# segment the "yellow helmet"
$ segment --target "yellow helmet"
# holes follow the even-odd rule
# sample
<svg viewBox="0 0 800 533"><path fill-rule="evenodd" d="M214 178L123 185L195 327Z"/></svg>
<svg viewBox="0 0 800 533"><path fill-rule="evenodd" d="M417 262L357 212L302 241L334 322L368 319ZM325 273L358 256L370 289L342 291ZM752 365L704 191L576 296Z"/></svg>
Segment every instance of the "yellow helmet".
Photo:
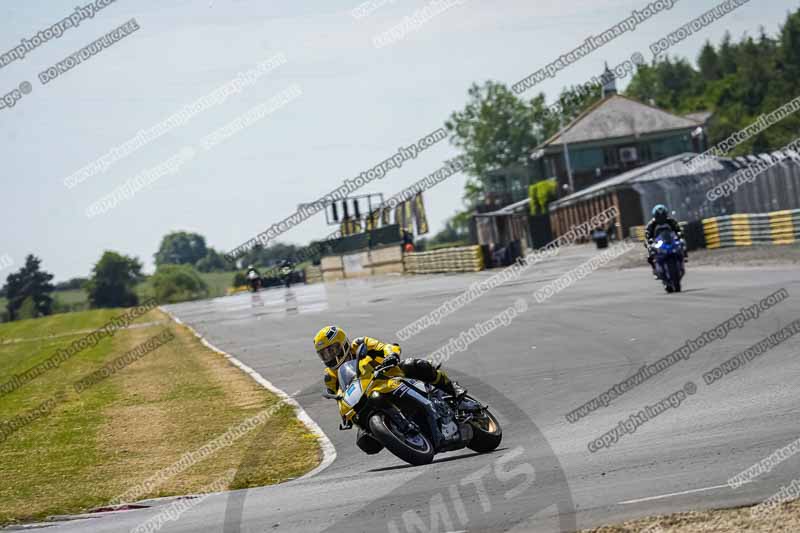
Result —
<svg viewBox="0 0 800 533"><path fill-rule="evenodd" d="M314 346L317 353L322 361L327 367L333 368L337 367L350 358L351 352L351 344L345 332L341 329L335 326L326 326L317 333L314 338Z"/></svg>

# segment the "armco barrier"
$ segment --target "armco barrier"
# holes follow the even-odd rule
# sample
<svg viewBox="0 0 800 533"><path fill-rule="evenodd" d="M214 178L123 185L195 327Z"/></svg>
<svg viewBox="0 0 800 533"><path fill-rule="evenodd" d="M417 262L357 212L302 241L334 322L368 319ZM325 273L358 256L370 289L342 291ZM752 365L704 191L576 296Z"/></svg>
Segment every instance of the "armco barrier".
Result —
<svg viewBox="0 0 800 533"><path fill-rule="evenodd" d="M406 253L404 257L405 272L411 274L425 274L455 272L476 272L484 269L484 261L480 246L471 246L447 248L433 251Z"/></svg>
<svg viewBox="0 0 800 533"><path fill-rule="evenodd" d="M738 214L715 217L702 220L707 248L715 248L737 246L748 246L762 244L792 244L800 239L800 209L754 214Z"/></svg>

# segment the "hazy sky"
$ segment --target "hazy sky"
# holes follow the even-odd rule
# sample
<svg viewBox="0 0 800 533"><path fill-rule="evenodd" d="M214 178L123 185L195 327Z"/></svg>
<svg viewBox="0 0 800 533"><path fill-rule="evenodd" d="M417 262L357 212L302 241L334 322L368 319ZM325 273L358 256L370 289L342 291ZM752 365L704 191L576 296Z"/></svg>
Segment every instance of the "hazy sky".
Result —
<svg viewBox="0 0 800 533"><path fill-rule="evenodd" d="M464 106L468 85L490 79L512 84L648 4L643 0L495 1L460 0L399 41L378 49L372 38L399 23L432 0L390 0L363 19L351 15L359 0L256 1L252 0L119 0L0 70L0 97L27 81L33 89L11 108L0 109L1 207L0 258L6 254L16 263L0 272L0 279L21 265L26 254L35 253L57 280L86 275L106 248L141 258L149 272L161 236L174 229L200 232L214 248L225 252L292 213L300 202L310 202L443 124L451 112ZM639 50L650 60L649 44L716 5L717 1L679 0L675 6L572 65L524 96L542 90L552 99L562 87L583 82L601 71L605 60L615 65ZM288 61L243 90L72 188L64 186L65 178L109 151L279 52ZM87 218L86 208L134 176L165 161L258 104L296 84L303 94L210 150L200 150L174 174L165 175L103 215ZM7 0L0 5L0 54L61 20L90 0ZM798 0L753 0L670 51L694 60L705 38L718 43L726 29L738 37L745 32L756 34L761 24L773 35L789 11L800 7ZM457 152L446 140L359 192L382 192L388 197L439 167ZM134 17L140 29L43 86L39 73ZM464 176L455 176L425 194L432 231L438 231L447 217L460 208ZM282 236L279 241L303 243L331 232L320 213Z"/></svg>

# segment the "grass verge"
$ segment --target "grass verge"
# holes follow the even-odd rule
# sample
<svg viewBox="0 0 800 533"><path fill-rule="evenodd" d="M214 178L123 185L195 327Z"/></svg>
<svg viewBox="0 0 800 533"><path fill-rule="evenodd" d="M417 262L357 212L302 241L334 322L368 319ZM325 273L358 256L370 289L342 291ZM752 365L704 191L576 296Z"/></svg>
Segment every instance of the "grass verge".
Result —
<svg viewBox="0 0 800 533"><path fill-rule="evenodd" d="M232 489L277 483L304 474L319 463L320 449L316 438L297 420L293 411L222 357L203 346L186 327L177 325L156 309L136 319L143 326L118 331L113 338L106 337L13 391L0 394L0 421L8 422L40 405L53 406L3 439L0 434L0 524L42 519L48 515L81 512L108 502L249 418L270 409L266 421L211 456L166 479L142 494L139 499L197 492L238 467L246 451L258 435L263 452L255 461L251 458L228 487ZM97 310L0 325L0 385L43 361L83 336L75 332L96 328L123 310ZM72 384L159 334L174 337L156 349L137 358L79 394Z"/></svg>
<svg viewBox="0 0 800 533"><path fill-rule="evenodd" d="M682 513L630 521L616 526L607 526L583 531L588 533L727 533L744 531L759 533L795 533L800 531L800 500L784 503L754 518L751 514L751 507Z"/></svg>

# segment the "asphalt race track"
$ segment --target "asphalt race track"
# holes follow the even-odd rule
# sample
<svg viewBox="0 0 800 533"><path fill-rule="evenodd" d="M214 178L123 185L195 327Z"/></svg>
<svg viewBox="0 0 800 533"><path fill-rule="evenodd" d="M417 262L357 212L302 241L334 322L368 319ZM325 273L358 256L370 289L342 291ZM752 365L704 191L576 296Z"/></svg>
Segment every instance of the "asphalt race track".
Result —
<svg viewBox="0 0 800 533"><path fill-rule="evenodd" d="M334 443L338 458L318 475L276 486L211 496L160 531L264 532L553 531L597 526L630 518L693 509L735 506L762 501L800 474L800 457L789 458L769 473L735 490L725 481L800 436L799 337L793 337L709 386L701 375L800 317L800 277L796 268L693 268L690 263L682 294L667 295L644 268L624 271L603 268L538 305L531 293L598 252L581 245L533 267L521 279L510 281L402 344L404 356L425 356L479 321L486 320L524 296L530 308L508 325L482 338L444 364L464 386L489 404L504 425L504 439L499 451L481 456L467 450L444 454L428 467L409 467L386 452L367 457L354 446L355 431L338 431L336 404L321 397L321 366L312 348L312 335L327 322L340 325L352 337L364 335L394 341L396 331L495 271L459 276L389 277L277 289L169 307L170 311L202 333L212 344L232 354L289 394L299 391L298 400ZM564 415L697 336L781 288L788 290L789 298L616 399L573 424ZM683 388L691 380L697 392L608 447L591 454L587 445L633 413ZM58 523L48 531L127 531L159 512L156 507Z"/></svg>

